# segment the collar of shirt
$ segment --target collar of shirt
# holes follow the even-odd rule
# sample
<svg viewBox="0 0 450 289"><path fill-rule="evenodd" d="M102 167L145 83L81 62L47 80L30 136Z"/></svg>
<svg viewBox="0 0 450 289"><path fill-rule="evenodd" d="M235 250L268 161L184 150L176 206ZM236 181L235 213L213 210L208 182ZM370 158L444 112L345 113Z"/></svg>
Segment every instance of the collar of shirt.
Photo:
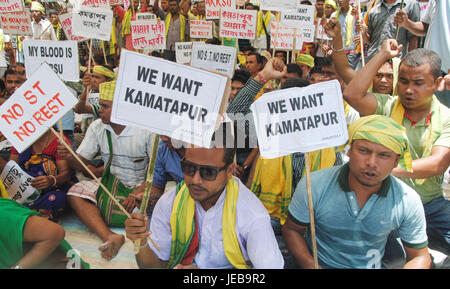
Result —
<svg viewBox="0 0 450 289"><path fill-rule="evenodd" d="M349 173L350 169L349 167L349 163L347 163L341 167L338 178L339 185L344 192L349 192L351 191L348 180ZM389 174L388 177L384 180L380 189L377 194L382 197L386 197L390 187L391 183L391 177Z"/></svg>
<svg viewBox="0 0 450 289"><path fill-rule="evenodd" d="M124 137L133 136L133 134L131 128L132 127L126 126L118 136L112 127L108 124L109 125L105 125L105 129L109 130L112 134L114 136L118 138L120 137Z"/></svg>
<svg viewBox="0 0 450 289"><path fill-rule="evenodd" d="M411 127L415 125L417 123L412 117L407 114L406 109L404 115L404 116L410 120L411 122ZM425 124L425 126L429 126L431 123L431 117L433 112L430 112L426 119Z"/></svg>

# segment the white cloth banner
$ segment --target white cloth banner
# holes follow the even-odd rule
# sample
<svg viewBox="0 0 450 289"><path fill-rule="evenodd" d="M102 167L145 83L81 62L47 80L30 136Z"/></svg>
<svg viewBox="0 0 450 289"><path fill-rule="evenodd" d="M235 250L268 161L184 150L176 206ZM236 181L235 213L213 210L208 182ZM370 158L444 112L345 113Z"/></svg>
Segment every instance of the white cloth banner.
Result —
<svg viewBox="0 0 450 289"><path fill-rule="evenodd" d="M111 116L111 121L118 124L140 127L162 135L166 135L184 142L204 147L209 147L213 133L221 112L225 110L229 88L229 80L223 76L184 65L179 64L159 58L144 55L127 50L122 50L119 69Z"/></svg>
<svg viewBox="0 0 450 289"><path fill-rule="evenodd" d="M5 166L0 176L0 180L1 179L9 196L9 198L21 204L28 203L33 201L39 197L40 193L38 190L31 186L31 182L33 177L26 173L16 162L11 160Z"/></svg>
<svg viewBox="0 0 450 289"><path fill-rule="evenodd" d="M111 30L113 18L113 13L111 10L107 10L98 8L92 8L83 6L76 10L72 14L72 31L73 35L102 40L106 41L110 41L111 35Z"/></svg>
<svg viewBox="0 0 450 289"><path fill-rule="evenodd" d="M77 82L79 81L79 70L78 47L77 42L69 40L67 41L33 40L27 40L29 39L23 41L23 49L27 78L31 77L40 67L43 62L46 62L62 80Z"/></svg>
<svg viewBox="0 0 450 289"><path fill-rule="evenodd" d="M348 139L347 126L340 84L336 79L300 88L292 88L266 93L250 106L253 113L260 152L263 158L275 158L298 152L309 152L321 149L343 145Z"/></svg>
<svg viewBox="0 0 450 289"><path fill-rule="evenodd" d="M191 66L204 69L210 71L215 71L219 73L223 74L231 78L233 77L236 60L236 48L234 47L221 46L217 45L206 44L202 42L194 42L192 47Z"/></svg>
<svg viewBox="0 0 450 289"><path fill-rule="evenodd" d="M0 130L16 149L20 153L31 145L44 133L71 109L73 108L78 101L76 97L72 94L50 67L44 63L31 77L16 90L14 94L3 103L0 107Z"/></svg>

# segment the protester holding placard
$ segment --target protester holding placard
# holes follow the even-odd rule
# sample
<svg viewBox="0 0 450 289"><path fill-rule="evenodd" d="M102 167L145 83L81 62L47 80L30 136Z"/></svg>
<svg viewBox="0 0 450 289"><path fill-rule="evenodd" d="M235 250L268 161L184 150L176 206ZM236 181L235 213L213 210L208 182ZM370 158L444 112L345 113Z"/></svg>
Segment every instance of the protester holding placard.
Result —
<svg viewBox="0 0 450 289"><path fill-rule="evenodd" d="M149 222L147 217L139 213L131 214L132 218L126 221L127 238L134 241L139 239L143 245L136 256L136 260L140 268L213 268L217 269L234 268L240 269L251 268L248 264L257 269L268 268L283 268L283 261L272 230L267 212L251 191L238 179L232 176L233 168L232 164L235 152L233 137L230 126L223 124L215 131L212 148L187 147L181 166L185 179L173 190L164 194L157 203L152 215L149 233L148 228ZM149 234L161 250L146 240Z"/></svg>
<svg viewBox="0 0 450 289"><path fill-rule="evenodd" d="M31 11L33 20L31 24L33 33L33 39L52 40L56 41L57 39L55 32L52 28L52 24L47 20L42 18L45 14L45 9L43 5L37 1L33 1L31 7Z"/></svg>
<svg viewBox="0 0 450 289"><path fill-rule="evenodd" d="M169 0L169 12L166 16L165 21L166 47L164 52L167 58L165 59L175 60L175 43L189 41L190 37L189 23L185 16L179 13L180 9L177 0Z"/></svg>
<svg viewBox="0 0 450 289"><path fill-rule="evenodd" d="M382 116L370 116L359 119L349 127L349 143L351 147L348 153L350 160L347 164L312 173L311 179L317 238L317 250L320 268L381 268L387 266L381 262L385 251L384 247L391 231L398 230L402 239L407 257L407 262L403 268L430 268L431 260L428 252L425 217L422 205L415 191L390 174L398 165L411 170L411 162L407 162L409 154L408 141L403 127L389 118ZM298 185L288 209L288 217L283 229L283 234L289 249L295 257L301 268L313 268L313 259L311 255L311 243L310 234L303 234L308 231L309 219L306 183L304 179Z"/></svg>
<svg viewBox="0 0 450 289"><path fill-rule="evenodd" d="M136 196L145 188L145 177L149 160L152 150L153 133L146 130L115 124L110 121L112 103L116 81L100 83L100 105L99 114L100 118L95 121L89 126L84 139L77 151L77 155L86 164L100 152L105 168L102 178L103 184L110 190L126 209L130 213L136 206ZM83 223L101 238L104 243L99 247L102 257L108 260L112 259L118 252L124 242L124 236L112 232L108 226L123 226L126 216L120 211L109 205L112 201L102 189L97 190L99 186L93 181L84 181L76 184L69 190L68 195L69 203ZM58 154L63 158L68 160L70 167L79 171L85 170L61 143L58 147Z"/></svg>

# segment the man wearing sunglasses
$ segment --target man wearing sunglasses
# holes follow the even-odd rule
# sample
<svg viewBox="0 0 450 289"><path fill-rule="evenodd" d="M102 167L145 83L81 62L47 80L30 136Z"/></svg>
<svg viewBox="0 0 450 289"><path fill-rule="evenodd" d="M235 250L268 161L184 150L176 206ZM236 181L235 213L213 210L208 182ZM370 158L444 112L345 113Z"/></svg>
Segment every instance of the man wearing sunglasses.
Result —
<svg viewBox="0 0 450 289"><path fill-rule="evenodd" d="M125 223L127 237L133 241L140 239L142 246L136 257L138 265L142 268L212 268L220 269L235 268L283 268L284 262L271 227L269 215L257 197L241 183L239 179L232 176L234 168L232 164L235 152L234 143L231 133L231 126L221 125L214 135L212 148L188 147L180 163L184 176L184 181L179 184L175 190L163 194L155 206L148 231L148 217L136 212ZM151 235L152 240L161 248L158 249L146 239ZM219 141L218 134L224 134L223 142Z"/></svg>

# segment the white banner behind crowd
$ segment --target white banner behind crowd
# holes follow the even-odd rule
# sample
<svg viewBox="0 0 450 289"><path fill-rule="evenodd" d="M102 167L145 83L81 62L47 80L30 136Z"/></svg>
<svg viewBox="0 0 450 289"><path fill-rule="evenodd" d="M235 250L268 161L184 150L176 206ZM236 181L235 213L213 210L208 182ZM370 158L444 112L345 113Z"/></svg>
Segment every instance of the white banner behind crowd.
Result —
<svg viewBox="0 0 450 289"><path fill-rule="evenodd" d="M10 98L0 106L0 130L16 149L20 153L31 145L44 133L71 109L78 102L77 98L73 95L59 78L48 65L44 63L27 81L20 86Z"/></svg>
<svg viewBox="0 0 450 289"><path fill-rule="evenodd" d="M221 111L224 110L229 90L225 92L228 87L228 79L223 76L158 58L124 50L122 52L111 116L111 121L120 124L141 127L162 135L166 135L176 139L200 146L206 147L210 146L212 136Z"/></svg>
<svg viewBox="0 0 450 289"><path fill-rule="evenodd" d="M71 81L75 82L79 81L79 63L78 46L76 41L61 41L39 40L23 40L23 49L27 78L31 77L40 67L43 62L46 62L61 79L65 81Z"/></svg>
<svg viewBox="0 0 450 289"><path fill-rule="evenodd" d="M233 77L236 60L236 48L232 47L222 46L216 45L206 44L202 42L194 42L193 44L191 60L191 66L204 69L210 71L215 71L219 73L224 74L231 78Z"/></svg>
<svg viewBox="0 0 450 289"><path fill-rule="evenodd" d="M113 18L113 13L111 10L107 10L99 8L93 8L85 6L81 6L79 10L75 10L72 14L72 34L76 36L80 36L88 38L92 38L106 41L110 41L111 34L111 30Z"/></svg>
<svg viewBox="0 0 450 289"><path fill-rule="evenodd" d="M28 174L24 171L21 168L16 162L11 160L5 166L3 170L0 175L0 179L1 179L9 196L9 198L21 204L27 203L32 201L37 198L40 194L38 190L31 186L31 182L33 177Z"/></svg>
<svg viewBox="0 0 450 289"><path fill-rule="evenodd" d="M321 149L342 145L348 140L347 126L340 84L336 79L300 88L293 88L266 93L250 106L253 113L260 151L263 158L275 158L298 152L309 152Z"/></svg>

